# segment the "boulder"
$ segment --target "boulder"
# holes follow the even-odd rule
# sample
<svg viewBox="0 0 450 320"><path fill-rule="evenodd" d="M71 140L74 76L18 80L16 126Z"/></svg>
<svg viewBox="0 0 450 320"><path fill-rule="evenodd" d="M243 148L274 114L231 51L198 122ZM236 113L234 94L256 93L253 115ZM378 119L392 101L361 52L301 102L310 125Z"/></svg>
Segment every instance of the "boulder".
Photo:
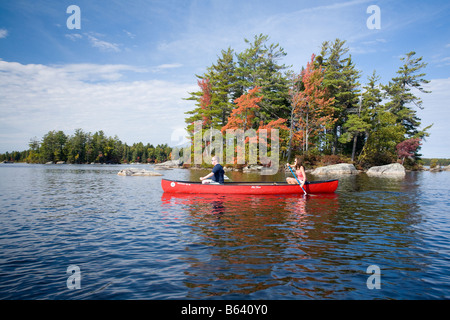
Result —
<svg viewBox="0 0 450 320"><path fill-rule="evenodd" d="M155 167L160 168L178 168L182 166L183 164L184 163L180 160L171 160L161 163L155 164Z"/></svg>
<svg viewBox="0 0 450 320"><path fill-rule="evenodd" d="M429 169L430 172L438 172L443 171L443 169L440 165L436 165L435 167Z"/></svg>
<svg viewBox="0 0 450 320"><path fill-rule="evenodd" d="M316 175L349 175L358 174L359 172L354 166L353 164L340 163L340 164L331 165L317 168L312 171L311 174Z"/></svg>
<svg viewBox="0 0 450 320"><path fill-rule="evenodd" d="M404 166L398 163L394 163L392 164L372 167L365 173L370 176L380 176L399 177L404 177L406 173Z"/></svg>
<svg viewBox="0 0 450 320"><path fill-rule="evenodd" d="M243 172L247 172L258 171L262 170L265 167L258 165L250 165L248 166L243 168Z"/></svg>
<svg viewBox="0 0 450 320"><path fill-rule="evenodd" d="M125 176L162 176L162 174L151 171L144 169L129 168L119 171L118 175Z"/></svg>

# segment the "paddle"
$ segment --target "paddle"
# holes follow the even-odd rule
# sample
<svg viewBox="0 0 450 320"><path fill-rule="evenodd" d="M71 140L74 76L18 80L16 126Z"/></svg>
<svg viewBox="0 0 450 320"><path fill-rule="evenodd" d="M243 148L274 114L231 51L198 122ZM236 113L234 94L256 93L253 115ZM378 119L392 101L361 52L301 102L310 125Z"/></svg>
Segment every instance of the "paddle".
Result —
<svg viewBox="0 0 450 320"><path fill-rule="evenodd" d="M303 187L302 187L300 182L297 177L294 173L291 167L290 166L289 164L288 166L289 168L294 177L297 181L299 184L299 185L303 191L306 196L307 194Z"/></svg>

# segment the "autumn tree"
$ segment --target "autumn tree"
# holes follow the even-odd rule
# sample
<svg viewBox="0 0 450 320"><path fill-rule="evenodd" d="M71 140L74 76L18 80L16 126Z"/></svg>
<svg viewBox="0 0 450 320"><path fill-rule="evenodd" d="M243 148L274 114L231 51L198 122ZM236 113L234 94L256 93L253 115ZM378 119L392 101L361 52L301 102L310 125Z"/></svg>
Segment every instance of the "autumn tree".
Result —
<svg viewBox="0 0 450 320"><path fill-rule="evenodd" d="M263 98L263 96L257 96L261 89L260 87L256 86L240 97L235 100L236 106L232 111L227 123L222 129L222 132L224 132L228 129L241 129L245 131L253 127L253 121L255 117L255 113L259 108L258 104Z"/></svg>
<svg viewBox="0 0 450 320"><path fill-rule="evenodd" d="M419 148L421 139L419 138L412 138L403 141L396 146L397 153L399 158L402 159L402 165L404 162L405 158L414 158L418 149Z"/></svg>
<svg viewBox="0 0 450 320"><path fill-rule="evenodd" d="M320 137L327 129L331 129L336 120L333 117L333 108L334 98L329 98L327 91L323 86L324 76L324 69L319 65L315 64L315 55L313 54L305 69L296 77L295 84L291 92L292 113L291 128L293 133L292 140L298 143L301 149L304 153L308 152L310 145L318 149L321 147L321 142Z"/></svg>

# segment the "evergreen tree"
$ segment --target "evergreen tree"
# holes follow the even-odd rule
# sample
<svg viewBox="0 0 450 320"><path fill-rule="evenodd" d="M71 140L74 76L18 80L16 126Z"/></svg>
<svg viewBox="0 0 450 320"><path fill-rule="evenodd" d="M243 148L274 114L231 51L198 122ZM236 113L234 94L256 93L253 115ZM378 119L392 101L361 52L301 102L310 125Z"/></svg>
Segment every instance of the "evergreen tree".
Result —
<svg viewBox="0 0 450 320"><path fill-rule="evenodd" d="M233 51L230 47L227 51L222 50L222 56L218 58L217 63L208 68L206 73L201 76L197 76L200 90L195 92L191 92L188 100L196 101L196 108L185 113L189 115L185 120L187 124L187 131L191 136L193 132L193 123L201 119L204 126L204 130L208 129L219 129L225 125L229 115L234 106L233 101L236 96L236 89L237 85L235 73L235 63L233 59Z"/></svg>
<svg viewBox="0 0 450 320"><path fill-rule="evenodd" d="M376 165L385 165L396 161L396 147L404 138L405 129L398 123L396 115L390 112L385 105L382 104L383 98L382 86L378 83L379 78L374 71L370 78L368 84L364 87L364 91L362 95L360 121L363 122L360 127L364 129L364 142L358 161L365 166Z"/></svg>
<svg viewBox="0 0 450 320"><path fill-rule="evenodd" d="M218 58L217 62L208 69L208 76L210 81L211 91L211 103L217 111L216 115L218 119L217 123L222 127L226 125L229 116L234 106L233 101L237 98L236 91L237 93L236 72L236 67L233 55L235 54L232 49L228 47L227 51L221 50L222 56ZM217 129L221 129L216 127L215 127Z"/></svg>
<svg viewBox="0 0 450 320"><path fill-rule="evenodd" d="M348 118L350 111L357 109L358 105L359 84L358 80L361 73L356 68L350 55L346 56L349 50L345 45L346 41L336 39L332 44L327 41L322 44L322 49L317 61L325 70L323 84L327 89L329 97L334 97L334 119L336 119L330 135L326 135L332 139L325 142L325 148L333 154L339 153L347 151L344 146L340 146L338 142L339 137L345 133L346 129L344 125Z"/></svg>
<svg viewBox="0 0 450 320"><path fill-rule="evenodd" d="M413 106L423 110L422 104L422 100L413 93L411 89L415 89L423 93L430 93L424 89L422 85L430 82L422 77L426 75L421 71L427 64L422 61L422 57L417 58L413 57L417 54L413 51L408 53L401 59L404 63L397 72L398 76L393 78L384 88L386 92L386 97L391 100L386 105L388 110L397 116L397 122L404 126L407 138L422 138L428 135L426 131L430 126L423 130L419 130L421 123Z"/></svg>
<svg viewBox="0 0 450 320"><path fill-rule="evenodd" d="M69 148L68 161L72 163L83 163L87 162L86 153L86 145L88 138L88 134L81 129L76 129L74 135L75 136L70 137L68 142Z"/></svg>
<svg viewBox="0 0 450 320"><path fill-rule="evenodd" d="M288 76L285 71L288 67L283 64L279 64L279 60L283 58L286 54L279 44L268 44L269 36L261 34L254 37L253 43L247 39L243 39L250 47L237 55L237 64L236 73L238 86L237 96L241 96L251 89L257 86L261 88L260 93L264 98L259 104L261 108L257 112L255 120L255 126L259 125L260 120L266 123L274 119L283 118L288 118L289 114L288 89L289 85Z"/></svg>
<svg viewBox="0 0 450 320"><path fill-rule="evenodd" d="M67 151L66 147L67 137L62 131L49 131L43 138L41 145L41 154L43 161L48 162L67 161Z"/></svg>

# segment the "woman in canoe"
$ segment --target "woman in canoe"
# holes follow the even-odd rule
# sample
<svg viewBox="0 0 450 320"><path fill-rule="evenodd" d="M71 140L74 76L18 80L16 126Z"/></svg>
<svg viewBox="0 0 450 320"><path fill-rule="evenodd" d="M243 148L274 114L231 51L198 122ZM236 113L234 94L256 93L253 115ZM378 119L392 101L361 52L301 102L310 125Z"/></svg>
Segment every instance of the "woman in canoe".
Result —
<svg viewBox="0 0 450 320"><path fill-rule="evenodd" d="M295 168L295 173L297 176L297 179L290 177L287 177L286 180L288 184L298 184L297 180L298 179L300 182L302 189L307 179L306 180L306 176L304 168L301 164L301 162L299 158L297 156L293 165L290 165L289 163L286 165L292 167L290 168Z"/></svg>

